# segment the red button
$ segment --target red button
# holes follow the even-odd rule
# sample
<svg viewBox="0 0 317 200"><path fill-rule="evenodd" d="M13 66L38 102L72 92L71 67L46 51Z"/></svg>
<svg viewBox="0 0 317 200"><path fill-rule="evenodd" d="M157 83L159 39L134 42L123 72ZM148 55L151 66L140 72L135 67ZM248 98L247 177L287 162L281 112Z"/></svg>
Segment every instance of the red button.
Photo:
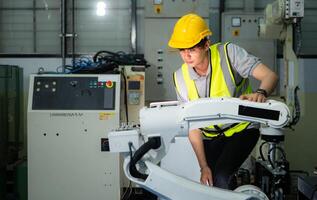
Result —
<svg viewBox="0 0 317 200"><path fill-rule="evenodd" d="M111 81L107 81L106 83L106 87L109 88L113 87L113 82Z"/></svg>

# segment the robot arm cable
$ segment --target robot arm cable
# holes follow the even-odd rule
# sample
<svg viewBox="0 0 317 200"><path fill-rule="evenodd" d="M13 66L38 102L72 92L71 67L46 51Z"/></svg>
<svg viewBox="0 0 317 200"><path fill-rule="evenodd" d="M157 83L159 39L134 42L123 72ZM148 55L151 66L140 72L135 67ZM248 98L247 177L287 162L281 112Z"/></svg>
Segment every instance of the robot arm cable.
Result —
<svg viewBox="0 0 317 200"><path fill-rule="evenodd" d="M268 159L273 168L276 168L275 163L273 163L273 162L270 155L271 155L271 152L276 149L280 151L282 155L282 160L285 161L286 161L286 157L285 152L281 147L275 147L271 148L268 152Z"/></svg>
<svg viewBox="0 0 317 200"><path fill-rule="evenodd" d="M131 160L129 167L129 169L131 176L145 180L146 179L148 175L140 173L137 169L136 166L137 162L150 150L159 148L161 145L161 138L159 137L150 137L148 141L141 146L134 154Z"/></svg>
<svg viewBox="0 0 317 200"><path fill-rule="evenodd" d="M267 141L265 142L263 142L260 146L259 148L260 152L261 159L264 161L266 161L266 160L263 154L263 146L268 143Z"/></svg>

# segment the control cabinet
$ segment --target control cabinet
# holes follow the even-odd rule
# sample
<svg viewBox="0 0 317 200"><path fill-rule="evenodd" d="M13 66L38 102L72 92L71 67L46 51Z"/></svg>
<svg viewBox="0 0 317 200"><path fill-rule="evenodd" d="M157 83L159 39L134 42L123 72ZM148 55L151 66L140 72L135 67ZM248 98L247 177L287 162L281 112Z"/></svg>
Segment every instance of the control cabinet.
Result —
<svg viewBox="0 0 317 200"><path fill-rule="evenodd" d="M107 133L111 130L119 126L120 84L120 75L31 75L30 82L28 104L28 199L35 200L50 200L65 199L63 200L111 199L116 200L120 199L120 170L119 155L113 153L107 152Z"/></svg>
<svg viewBox="0 0 317 200"><path fill-rule="evenodd" d="M249 53L260 58L262 63L263 63L269 67L274 71L278 73L276 65L276 44L275 40L269 39L260 38L258 33L259 31L259 25L263 22L264 18L263 13L258 13L256 12L250 13L234 11L222 13L222 42L231 42L238 45L243 48ZM255 91L259 87L260 83L252 77L250 78L252 87Z"/></svg>

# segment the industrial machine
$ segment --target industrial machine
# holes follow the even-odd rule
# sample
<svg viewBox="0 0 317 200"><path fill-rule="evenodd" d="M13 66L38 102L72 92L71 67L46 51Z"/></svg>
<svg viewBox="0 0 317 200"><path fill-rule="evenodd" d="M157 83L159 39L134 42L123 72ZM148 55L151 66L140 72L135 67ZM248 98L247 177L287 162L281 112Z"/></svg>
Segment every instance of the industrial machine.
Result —
<svg viewBox="0 0 317 200"><path fill-rule="evenodd" d="M22 148L23 134L24 116L23 107L23 69L18 66L6 65L0 65L0 125L1 129L0 136L0 199L6 199L7 194L17 193L13 190L16 188L16 180L14 175L16 171L17 165L16 163L20 158L19 154Z"/></svg>
<svg viewBox="0 0 317 200"><path fill-rule="evenodd" d="M145 83L144 85L145 79L145 71L146 65L120 65L119 68L122 79L121 78L120 107L120 123L132 126L139 124L139 110L145 106ZM127 193L125 192L129 189L136 186L131 184L131 182L124 176L122 168L120 168L120 174L122 178L122 182L121 185L125 191L122 196ZM120 157L120 162L123 162L123 156Z"/></svg>
<svg viewBox="0 0 317 200"><path fill-rule="evenodd" d="M227 11L222 13L222 25L221 29L223 42L230 42L234 44L238 45L242 47L249 53L260 58L262 63L263 63L272 69L273 71L278 72L276 65L276 41L272 39L264 38L259 37L258 32L258 26L264 19L263 13L255 12L253 6L253 10L247 11ZM252 88L259 88L260 82L252 77L250 77Z"/></svg>
<svg viewBox="0 0 317 200"><path fill-rule="evenodd" d="M108 137L107 133L119 125L120 85L120 74L114 74L109 75L101 74L77 74L75 75L59 74L30 75L30 83L28 105L28 199L35 200L48 200L65 199L69 200L106 199L120 199L120 173L119 154L107 152L108 144Z"/></svg>
<svg viewBox="0 0 317 200"><path fill-rule="evenodd" d="M145 65L122 65L118 67L123 77L121 91L121 110L120 121L123 122L133 124L139 124L139 110L144 107L145 103Z"/></svg>
<svg viewBox="0 0 317 200"><path fill-rule="evenodd" d="M209 187L176 175L168 171L161 168L157 165L168 152L169 148L175 137L180 136L187 136L189 130L216 124L235 123L244 121L257 122L264 124L270 132L286 126L291 118L288 107L283 103L271 100L265 103L260 103L245 101L235 98L204 98L182 104L176 102L152 103L149 108L143 108L140 112L140 128L135 128L127 126L121 127L117 130L109 133L110 151L115 153L120 152L125 156L123 168L126 176L132 181L152 192L165 199L181 200L188 200L195 199L199 200L212 199L218 200L231 199L269 199L260 190L252 186L243 186L235 191L229 191L213 187Z"/></svg>
<svg viewBox="0 0 317 200"><path fill-rule="evenodd" d="M262 23L260 23L259 35L263 38L276 39L282 41L283 47L283 57L284 63L283 70L284 74L282 77L284 90L280 91L285 98L285 101L288 106L293 117L290 126L296 125L299 120L300 116L299 93L298 95L299 85L299 77L298 60L296 54L298 54L300 47L300 36L301 32L300 27L300 22L304 15L304 0L277 0L272 3L267 5L264 16L265 17ZM268 195L270 199L276 200L285 199L285 194L289 193L290 185L289 164L286 159L285 153L281 145L284 140L284 136L283 132L276 133L272 134L263 130L261 133L262 134L261 138L265 141L261 146L261 160L258 160L256 164L256 184ZM262 147L264 144L268 144L267 157L263 157Z"/></svg>
<svg viewBox="0 0 317 200"><path fill-rule="evenodd" d="M283 86L286 89L283 93L286 99L286 103L289 107L293 116L293 125L297 123L299 119L299 108L300 110L298 99L299 81L298 60L296 54L299 50L300 46L300 33L301 35L300 24L301 20L304 16L304 0L277 0L272 3L267 5L264 15L265 17L263 21L259 27L259 33L260 37L264 38L277 39L282 41L283 47L284 72L283 81L284 81ZM295 37L296 39L294 43Z"/></svg>
<svg viewBox="0 0 317 200"><path fill-rule="evenodd" d="M149 0L145 0L144 21L144 45L145 59L152 66L146 69L145 92L145 99L149 102L153 102L171 100L176 100L176 95L173 84L172 72L177 70L183 62L178 54L178 50L173 50L167 46L168 40L172 34L173 28L178 18L190 12L195 12L205 19L208 24L209 20L209 1L198 1L194 0L188 1L179 1L161 0L157 1Z"/></svg>

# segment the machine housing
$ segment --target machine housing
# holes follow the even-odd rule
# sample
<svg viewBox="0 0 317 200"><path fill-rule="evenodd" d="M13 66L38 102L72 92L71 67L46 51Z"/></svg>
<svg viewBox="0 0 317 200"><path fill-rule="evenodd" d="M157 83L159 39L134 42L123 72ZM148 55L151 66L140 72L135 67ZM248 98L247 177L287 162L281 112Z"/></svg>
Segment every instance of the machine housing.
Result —
<svg viewBox="0 0 317 200"><path fill-rule="evenodd" d="M108 145L107 133L114 128L119 126L120 84L120 75L68 75L64 74L50 75L44 74L42 75L30 75L30 82L28 108L28 132L27 136L28 144L28 199L37 200L48 200L65 199L70 200L105 199L120 199L120 175L119 154L106 152Z"/></svg>

